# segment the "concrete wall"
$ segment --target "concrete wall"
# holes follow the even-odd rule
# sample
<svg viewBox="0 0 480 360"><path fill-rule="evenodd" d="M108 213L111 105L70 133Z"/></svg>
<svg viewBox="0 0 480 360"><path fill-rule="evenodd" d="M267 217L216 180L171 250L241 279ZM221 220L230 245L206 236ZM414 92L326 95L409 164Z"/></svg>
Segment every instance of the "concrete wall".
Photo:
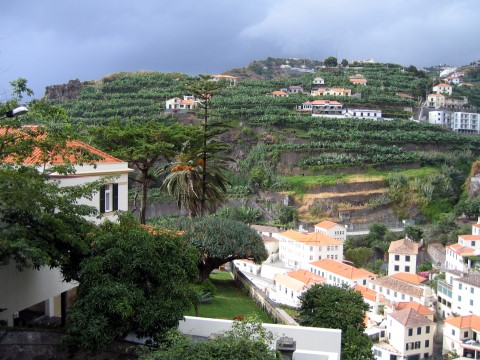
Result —
<svg viewBox="0 0 480 360"><path fill-rule="evenodd" d="M263 324L264 328L273 333L275 339L285 336L293 338L296 343L297 350L294 354L294 359L300 360L319 359L327 359L329 360L340 359L341 345L341 331L336 329L329 329L308 327L274 324ZM179 330L184 334L204 337L208 337L212 334L225 332L230 329L233 321L225 320L192 317L186 316L184 321L180 321Z"/></svg>
<svg viewBox="0 0 480 360"><path fill-rule="evenodd" d="M0 320L6 320L9 325L13 325L13 315L17 312L58 295L77 286L77 283L73 282L68 283L64 282L59 270L55 268L52 269L44 267L39 270L26 269L22 271L17 271L14 261L10 261L9 265L0 266L0 282L1 286L0 297L0 308L7 308L7 310L0 312Z"/></svg>

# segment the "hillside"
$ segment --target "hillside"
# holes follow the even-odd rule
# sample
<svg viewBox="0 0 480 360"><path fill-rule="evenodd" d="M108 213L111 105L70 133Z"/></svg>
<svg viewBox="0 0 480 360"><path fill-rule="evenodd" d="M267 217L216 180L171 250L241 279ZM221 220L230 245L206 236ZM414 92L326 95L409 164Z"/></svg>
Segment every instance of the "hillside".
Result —
<svg viewBox="0 0 480 360"><path fill-rule="evenodd" d="M238 162L232 195L246 187L253 195L260 190L274 191L291 196L303 219L310 222L323 217L337 218L342 214L348 214L348 218L361 223L370 212L373 219L384 215L385 220L423 215L429 217L450 209L458 199L460 186L469 170L469 164L479 153L480 138L450 132L434 125L413 122L409 120L425 93L425 89L433 83L427 75L413 67L406 68L393 64L366 64L345 68L322 68L320 63L300 59L291 66L314 71L292 73L277 65L288 60L270 58L262 62L255 62L244 68L226 72L240 77L236 86L228 87L212 101L216 114L234 125L224 137L232 146L231 154ZM104 124L112 120L127 121L195 121L193 111L165 112L165 99L184 96L183 86L191 77L177 73L140 72L111 74L99 80L77 84L73 97L53 86L46 95L47 100L66 109L72 123L83 126ZM391 121L383 121L314 117L309 113L298 111L301 104L318 98L340 101L348 108L381 109L384 117L397 118ZM326 86L349 88L353 92L350 97L329 96L313 97L307 93L291 94L287 97L271 97L271 92L291 86L300 86L308 93L314 87L313 80L319 77L323 78ZM350 77L359 74L369 81L367 86L350 84ZM381 171L374 180L364 175L372 171ZM441 167L445 164L459 169L457 173ZM408 174L407 169L429 169ZM327 186L337 186L333 196ZM358 174L345 180L348 174ZM323 177L330 173L328 181ZM365 214L363 218L354 214Z"/></svg>

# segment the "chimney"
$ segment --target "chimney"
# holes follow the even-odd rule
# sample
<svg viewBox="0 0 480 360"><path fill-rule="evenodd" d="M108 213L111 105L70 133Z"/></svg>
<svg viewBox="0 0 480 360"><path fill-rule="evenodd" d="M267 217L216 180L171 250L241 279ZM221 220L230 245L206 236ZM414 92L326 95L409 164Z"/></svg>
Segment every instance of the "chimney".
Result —
<svg viewBox="0 0 480 360"><path fill-rule="evenodd" d="M293 358L293 353L295 352L296 348L296 341L292 340L294 339L289 337L284 336L284 337L279 338L276 343L276 349L281 353L282 359L283 360L292 360Z"/></svg>

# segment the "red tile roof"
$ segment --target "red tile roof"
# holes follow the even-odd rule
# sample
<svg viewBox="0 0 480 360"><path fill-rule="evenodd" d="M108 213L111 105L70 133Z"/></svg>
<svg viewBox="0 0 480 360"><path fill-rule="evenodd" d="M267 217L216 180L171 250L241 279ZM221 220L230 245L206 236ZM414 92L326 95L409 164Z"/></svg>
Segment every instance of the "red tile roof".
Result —
<svg viewBox="0 0 480 360"><path fill-rule="evenodd" d="M412 284L419 285L423 282L427 281L428 279L422 276L415 274L400 272L390 276L392 277Z"/></svg>
<svg viewBox="0 0 480 360"><path fill-rule="evenodd" d="M399 302L394 305L392 304L387 305L391 308L395 307L395 310L400 310L409 308L413 309L423 316L432 315L434 315L434 311L425 306L418 303L419 302L412 301L410 302Z"/></svg>
<svg viewBox="0 0 480 360"><path fill-rule="evenodd" d="M360 285L356 284L354 288L357 292L358 291L362 294L363 298L372 302L376 302L377 300L377 292L365 286ZM387 301L383 294L380 294L379 298L379 302L385 302Z"/></svg>
<svg viewBox="0 0 480 360"><path fill-rule="evenodd" d="M328 230L338 225L340 225L336 223L328 220L324 220L314 225L317 227L320 227Z"/></svg>
<svg viewBox="0 0 480 360"><path fill-rule="evenodd" d="M480 332L480 316L476 315L467 315L469 316L450 317L444 320L445 324L449 324L459 329L472 329L478 332Z"/></svg>
<svg viewBox="0 0 480 360"><path fill-rule="evenodd" d="M388 252L391 253L398 254L417 255L418 253L418 244L406 239L399 239L401 240L393 241L391 242L389 248Z"/></svg>
<svg viewBox="0 0 480 360"><path fill-rule="evenodd" d="M302 233L292 230L288 230L280 234L283 236L292 240L308 245L313 246L336 245L343 245L343 242L332 237L318 232L308 233Z"/></svg>
<svg viewBox="0 0 480 360"><path fill-rule="evenodd" d="M375 278L377 275L370 272L366 270L361 268L357 268L343 263L332 259L325 258L323 259L311 262L310 265L311 265L350 280L361 279L369 277Z"/></svg>

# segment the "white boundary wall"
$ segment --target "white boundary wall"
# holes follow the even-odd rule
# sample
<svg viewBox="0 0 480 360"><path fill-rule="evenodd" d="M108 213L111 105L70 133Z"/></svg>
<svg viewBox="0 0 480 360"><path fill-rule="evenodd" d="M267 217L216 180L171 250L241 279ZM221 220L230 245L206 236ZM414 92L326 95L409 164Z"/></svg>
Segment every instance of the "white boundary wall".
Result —
<svg viewBox="0 0 480 360"><path fill-rule="evenodd" d="M266 329L274 334L275 339L285 336L293 338L296 343L296 349L293 360L308 360L312 359L327 360L339 360L341 351L341 330L298 326L273 324L262 324ZM185 316L185 320L180 322L179 329L183 334L208 338L212 334L216 334L224 332L230 329L233 321Z"/></svg>

